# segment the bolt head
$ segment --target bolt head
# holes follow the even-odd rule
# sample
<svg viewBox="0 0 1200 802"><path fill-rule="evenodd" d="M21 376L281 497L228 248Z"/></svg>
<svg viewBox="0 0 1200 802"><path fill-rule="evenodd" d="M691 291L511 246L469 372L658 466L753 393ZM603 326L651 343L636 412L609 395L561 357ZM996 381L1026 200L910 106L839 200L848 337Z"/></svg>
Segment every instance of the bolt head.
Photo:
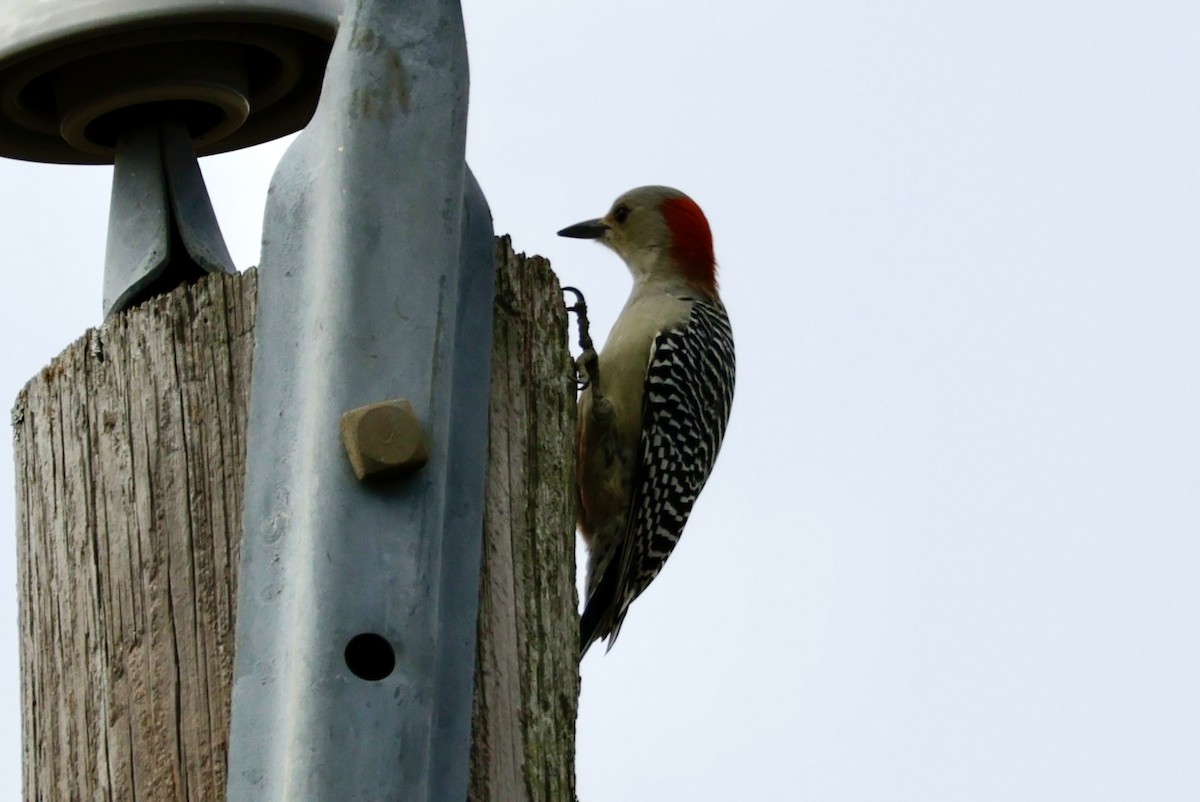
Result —
<svg viewBox="0 0 1200 802"><path fill-rule="evenodd" d="M405 399L395 399L371 404L348 411L342 416L340 425L343 442L355 474L360 480L385 478L417 470L428 462L428 446L419 420L411 404Z"/></svg>

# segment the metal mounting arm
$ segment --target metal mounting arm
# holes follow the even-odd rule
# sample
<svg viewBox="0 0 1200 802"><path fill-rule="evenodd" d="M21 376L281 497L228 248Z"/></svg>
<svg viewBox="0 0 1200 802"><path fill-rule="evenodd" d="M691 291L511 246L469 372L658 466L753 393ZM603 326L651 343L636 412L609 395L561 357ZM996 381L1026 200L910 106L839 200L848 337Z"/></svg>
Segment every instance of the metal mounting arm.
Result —
<svg viewBox="0 0 1200 802"><path fill-rule="evenodd" d="M464 163L467 89L466 43L458 0L350 0L335 43L317 113L280 162L272 184L265 220L248 439L246 499L237 614L228 801L289 802L296 800L388 800L461 802L466 798L487 438L493 274L492 230L487 204ZM372 477L359 459L360 481L347 456L342 437L371 437L364 407L423 436L425 449L403 477Z"/></svg>

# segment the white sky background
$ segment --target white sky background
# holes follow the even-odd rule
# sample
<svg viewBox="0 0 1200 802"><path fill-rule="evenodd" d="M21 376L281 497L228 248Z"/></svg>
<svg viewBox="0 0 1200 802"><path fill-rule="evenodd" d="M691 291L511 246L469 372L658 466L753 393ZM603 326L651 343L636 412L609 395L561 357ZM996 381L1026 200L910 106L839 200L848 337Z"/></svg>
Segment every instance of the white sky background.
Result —
<svg viewBox="0 0 1200 802"><path fill-rule="evenodd" d="M1200 161L1200 3L1180 2L836 2L752 3L528 0L503 4L469 0L465 5L473 72L469 159L491 202L498 232L512 233L517 249L550 256L561 278L586 290L597 332L606 332L630 284L617 258L591 243L555 238L558 228L603 213L617 193L644 183L670 183L690 193L709 214L740 358L733 418L717 469L667 570L634 606L615 650L596 649L584 660L577 776L582 802L778 800L1200 800ZM88 326L98 323L110 168L51 167L0 160L0 400L9 405L21 386ZM19 703L11 457L0 458L0 800L19 797ZM238 266L256 264L265 188L282 143L202 162Z"/></svg>

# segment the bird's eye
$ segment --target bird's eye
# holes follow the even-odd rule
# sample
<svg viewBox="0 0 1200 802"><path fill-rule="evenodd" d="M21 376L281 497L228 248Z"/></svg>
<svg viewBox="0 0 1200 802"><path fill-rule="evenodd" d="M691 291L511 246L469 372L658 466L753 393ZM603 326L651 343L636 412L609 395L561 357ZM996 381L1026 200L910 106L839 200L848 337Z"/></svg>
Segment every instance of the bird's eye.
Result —
<svg viewBox="0 0 1200 802"><path fill-rule="evenodd" d="M627 205L621 203L614 211L613 216L617 223L624 223L628 217L630 210Z"/></svg>

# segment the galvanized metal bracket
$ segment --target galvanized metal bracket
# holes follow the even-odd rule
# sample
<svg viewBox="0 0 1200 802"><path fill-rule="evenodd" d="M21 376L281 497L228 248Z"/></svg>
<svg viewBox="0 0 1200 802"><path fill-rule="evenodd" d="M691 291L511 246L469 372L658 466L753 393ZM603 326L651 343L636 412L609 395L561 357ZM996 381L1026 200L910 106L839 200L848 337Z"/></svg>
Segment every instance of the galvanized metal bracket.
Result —
<svg viewBox="0 0 1200 802"><path fill-rule="evenodd" d="M230 802L312 800L454 800L466 799L486 460L493 283L492 229L487 203L464 162L468 79L465 38L458 0L350 0L335 43L317 113L285 155L274 176L265 217L249 424L244 529L239 584L228 794ZM358 481L343 446L340 426L344 413L389 398L407 399L427 441L427 462L421 470L381 481Z"/></svg>
<svg viewBox="0 0 1200 802"><path fill-rule="evenodd" d="M117 139L105 263L103 305L107 317L210 272L237 272L219 228L188 130L180 123L170 122L128 130Z"/></svg>

